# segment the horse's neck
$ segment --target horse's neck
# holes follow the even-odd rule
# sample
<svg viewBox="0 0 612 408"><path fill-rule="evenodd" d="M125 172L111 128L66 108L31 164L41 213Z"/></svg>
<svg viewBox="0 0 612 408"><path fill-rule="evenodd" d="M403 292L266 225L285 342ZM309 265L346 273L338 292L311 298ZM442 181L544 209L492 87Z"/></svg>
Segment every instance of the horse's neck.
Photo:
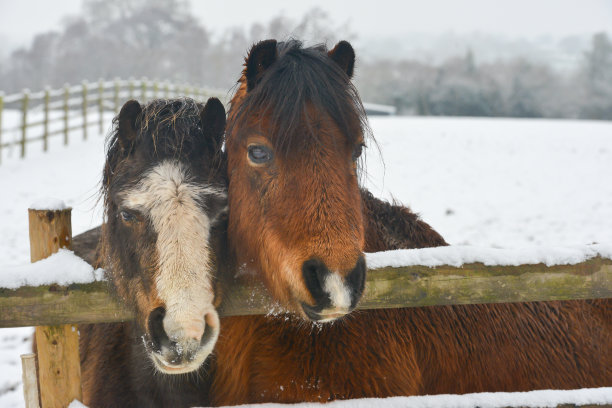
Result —
<svg viewBox="0 0 612 408"><path fill-rule="evenodd" d="M81 258L94 267L100 267L101 258L99 245L100 243L102 232L102 226L98 226L74 237L73 240L72 245L74 253Z"/></svg>
<svg viewBox="0 0 612 408"><path fill-rule="evenodd" d="M369 191L362 189L361 194L363 206L365 227L365 252L373 252L397 249L406 249L443 246L448 245L440 234L433 229L430 225L423 221L407 207L392 204L374 197Z"/></svg>

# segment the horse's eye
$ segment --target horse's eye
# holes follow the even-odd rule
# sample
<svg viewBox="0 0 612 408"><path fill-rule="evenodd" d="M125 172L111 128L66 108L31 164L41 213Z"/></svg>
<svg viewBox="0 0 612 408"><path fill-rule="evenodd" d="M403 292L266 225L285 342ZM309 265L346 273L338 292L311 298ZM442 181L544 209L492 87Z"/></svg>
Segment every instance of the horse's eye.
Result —
<svg viewBox="0 0 612 408"><path fill-rule="evenodd" d="M360 144L356 146L353 152L352 159L354 161L356 161L362 154L363 149L365 146L364 144Z"/></svg>
<svg viewBox="0 0 612 408"><path fill-rule="evenodd" d="M121 212L120 210L120 216L122 220L128 223L132 223L138 221L138 217L133 213L126 210L122 210Z"/></svg>
<svg viewBox="0 0 612 408"><path fill-rule="evenodd" d="M264 145L250 145L248 148L248 158L252 163L257 164L263 164L268 162L272 159L273 155L271 149Z"/></svg>

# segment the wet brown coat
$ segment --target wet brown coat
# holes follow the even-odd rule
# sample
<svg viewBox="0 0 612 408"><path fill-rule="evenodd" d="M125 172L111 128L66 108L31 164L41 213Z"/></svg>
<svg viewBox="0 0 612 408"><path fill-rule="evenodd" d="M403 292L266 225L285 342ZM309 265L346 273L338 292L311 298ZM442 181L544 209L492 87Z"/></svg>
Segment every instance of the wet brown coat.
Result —
<svg viewBox="0 0 612 408"><path fill-rule="evenodd" d="M612 300L548 302L357 311L331 324L317 325L289 315L225 318L222 322L222 331L217 347L211 398L216 405L267 402L325 401L348 398L491 391L524 391L538 389L566 389L612 385ZM375 251L403 248L417 248L446 245L442 237L407 208L389 205L362 191L360 200L352 203L364 213L365 244L360 250ZM270 65L270 59L262 58L257 65L261 71L250 81L243 75L229 114L228 149L230 188L230 243L236 247L266 249L259 240L266 238L249 232L261 220L251 221L241 215L243 210L261 204L257 198L249 197L249 186L243 184L247 176L233 177L242 164L231 147L238 142L232 127L243 107L249 90L265 77L265 67ZM267 270L263 275L273 294L282 302L288 300L287 287L281 273ZM267 268L260 260L271 255L260 251L248 253L255 268ZM255 115L250 120L265 127L266 115ZM268 50L264 57L274 54L269 42L263 42ZM241 192L238 200L232 201L231 191ZM287 213L285 217L303 217L302 213ZM252 66L247 58L245 73ZM317 218L304 221L317 224ZM334 172L338 168L330 167L325 171ZM288 193L285 198L290 201L293 195ZM331 234L344 232L326 231Z"/></svg>

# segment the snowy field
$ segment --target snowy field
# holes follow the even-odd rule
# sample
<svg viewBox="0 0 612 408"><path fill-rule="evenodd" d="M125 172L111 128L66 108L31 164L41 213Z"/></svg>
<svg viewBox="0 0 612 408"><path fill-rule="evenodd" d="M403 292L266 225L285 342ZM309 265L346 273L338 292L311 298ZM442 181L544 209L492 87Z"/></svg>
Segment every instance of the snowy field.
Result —
<svg viewBox="0 0 612 408"><path fill-rule="evenodd" d="M531 120L422 118L373 118L371 125L380 147L380 155L372 144L367 150L367 175L365 183L375 195L404 203L420 214L452 244L500 248L521 248L539 246L571 246L595 243L612 244L612 123ZM16 159L17 151L5 151L0 169L0 224L4 233L0 245L0 268L12 267L29 262L27 206L42 197L60 198L73 208L73 235L100 224L101 215L98 191L104 157L103 140L92 126L86 143L75 135L67 148L54 140L48 153L42 154L39 146L30 146L26 160ZM1 329L0 334L0 407L23 407L19 355L29 350L30 329ZM488 406L472 398L450 405L437 402L390 401L380 406ZM612 403L612 390L602 391ZM360 401L366 406L373 402Z"/></svg>

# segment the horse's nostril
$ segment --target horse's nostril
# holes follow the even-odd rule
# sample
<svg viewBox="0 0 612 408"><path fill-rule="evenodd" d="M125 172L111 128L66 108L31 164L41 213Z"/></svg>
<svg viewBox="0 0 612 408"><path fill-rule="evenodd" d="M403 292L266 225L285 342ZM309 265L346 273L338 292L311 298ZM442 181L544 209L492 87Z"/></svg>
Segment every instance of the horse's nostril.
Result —
<svg viewBox="0 0 612 408"><path fill-rule="evenodd" d="M317 259L311 259L304 262L302 268L303 276L306 287L313 298L318 308L324 308L331 304L330 294L324 289L324 283L325 279L330 273L330 272L326 265L321 261Z"/></svg>
<svg viewBox="0 0 612 408"><path fill-rule="evenodd" d="M148 320L148 328L151 339L153 343L153 347L158 353L161 349L162 344L168 343L169 339L164 329L163 322L165 316L166 310L162 307L158 307L152 311L149 315Z"/></svg>
<svg viewBox="0 0 612 408"><path fill-rule="evenodd" d="M211 313L205 314L205 326L204 333L200 341L200 346L203 347L208 343L216 338L216 334L219 326L219 320L218 315Z"/></svg>
<svg viewBox="0 0 612 408"><path fill-rule="evenodd" d="M208 313L206 314L204 319L206 325L211 327L214 328L219 328L220 324L219 318L217 313L216 312L214 313Z"/></svg>
<svg viewBox="0 0 612 408"><path fill-rule="evenodd" d="M355 308L362 295L365 288L366 276L366 265L365 260L363 256L361 256L358 261L355 267L346 277L345 281L348 287L350 288L351 304L350 308L353 309Z"/></svg>

